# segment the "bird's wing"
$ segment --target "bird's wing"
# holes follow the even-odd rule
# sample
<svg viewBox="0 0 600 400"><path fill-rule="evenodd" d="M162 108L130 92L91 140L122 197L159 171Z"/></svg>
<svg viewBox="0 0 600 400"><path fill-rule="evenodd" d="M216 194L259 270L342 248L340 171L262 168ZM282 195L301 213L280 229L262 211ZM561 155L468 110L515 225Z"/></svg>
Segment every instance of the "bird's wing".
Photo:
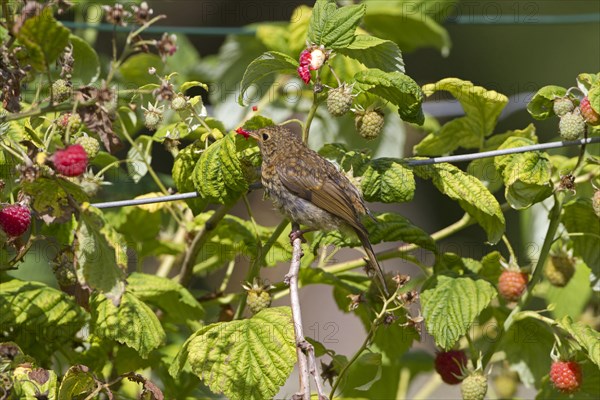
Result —
<svg viewBox="0 0 600 400"><path fill-rule="evenodd" d="M285 165L277 169L278 175L282 183L287 189L318 207L340 218L357 229L363 230L364 229L358 220L356 210L351 198L344 190L342 186L331 175L326 173L322 176L318 176L312 171L297 168L297 165Z"/></svg>

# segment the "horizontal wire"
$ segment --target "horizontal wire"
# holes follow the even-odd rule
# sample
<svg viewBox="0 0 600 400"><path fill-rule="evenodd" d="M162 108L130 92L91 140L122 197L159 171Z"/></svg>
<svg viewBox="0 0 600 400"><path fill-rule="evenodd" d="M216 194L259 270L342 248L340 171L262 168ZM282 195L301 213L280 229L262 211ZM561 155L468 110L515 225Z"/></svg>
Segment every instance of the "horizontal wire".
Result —
<svg viewBox="0 0 600 400"><path fill-rule="evenodd" d="M550 15L465 15L454 17L449 17L443 24L462 25L533 25L540 24L544 25L555 24L569 24L600 23L600 13L588 13L586 14ZM256 26L230 27L217 26L213 27L175 26L158 26L147 27L144 32L153 33L161 33L165 32L176 33L181 33L189 35L208 36L226 36L230 34L239 35L255 35L257 30ZM116 26L112 24L104 23L93 23L66 21L60 21L65 26L72 29L94 29L100 31L105 31L130 32L132 28L125 26Z"/></svg>
<svg viewBox="0 0 600 400"><path fill-rule="evenodd" d="M503 155L520 153L572 146L596 143L600 143L600 137L596 137L570 141L562 141L505 149L475 153L460 155L411 160L406 161L408 166L418 166L429 165L447 162L463 162L483 158L493 157ZM195 198L200 195L196 192L189 192L157 197L105 202L99 203L92 203L91 205L97 208L101 209L149 204L182 200Z"/></svg>

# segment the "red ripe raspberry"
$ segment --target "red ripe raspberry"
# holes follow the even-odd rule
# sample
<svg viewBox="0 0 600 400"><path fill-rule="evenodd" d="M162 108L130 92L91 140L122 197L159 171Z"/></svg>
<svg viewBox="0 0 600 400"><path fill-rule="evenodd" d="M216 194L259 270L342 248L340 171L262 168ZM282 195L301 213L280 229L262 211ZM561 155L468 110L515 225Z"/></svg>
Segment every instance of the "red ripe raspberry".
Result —
<svg viewBox="0 0 600 400"><path fill-rule="evenodd" d="M441 377L444 382L448 384L453 385L460 383L463 379L462 375L463 375L462 369L466 369L467 359L466 354L461 350L452 350L445 352L437 352L435 360L435 369Z"/></svg>
<svg viewBox="0 0 600 400"><path fill-rule="evenodd" d="M84 148L79 144L74 144L62 150L57 150L53 157L53 161L56 171L64 176L73 177L78 176L84 173L87 167L88 161L88 157Z"/></svg>
<svg viewBox="0 0 600 400"><path fill-rule="evenodd" d="M581 101L579 106L581 114L589 125L595 126L600 124L600 115L592 108L588 97L586 95Z"/></svg>
<svg viewBox="0 0 600 400"><path fill-rule="evenodd" d="M509 270L504 270L501 274L499 278L498 285L498 291L500 295L508 301L518 301L525 289L528 282L528 274L517 271Z"/></svg>
<svg viewBox="0 0 600 400"><path fill-rule="evenodd" d="M29 227L31 220L31 214L29 208L18 204L12 204L14 205L9 205L0 210L0 226L5 233L10 237L17 237L23 234Z"/></svg>
<svg viewBox="0 0 600 400"><path fill-rule="evenodd" d="M298 74L305 83L307 84L310 82L311 78L311 76L309 66L301 66L303 65L299 66L297 70Z"/></svg>
<svg viewBox="0 0 600 400"><path fill-rule="evenodd" d="M574 361L554 361L551 367L550 378L552 383L557 390L566 393L572 393L578 390L582 382L582 373L580 365Z"/></svg>
<svg viewBox="0 0 600 400"><path fill-rule="evenodd" d="M309 66L311 62L311 58L312 58L310 50L309 50L306 49L301 52L299 59L300 66Z"/></svg>

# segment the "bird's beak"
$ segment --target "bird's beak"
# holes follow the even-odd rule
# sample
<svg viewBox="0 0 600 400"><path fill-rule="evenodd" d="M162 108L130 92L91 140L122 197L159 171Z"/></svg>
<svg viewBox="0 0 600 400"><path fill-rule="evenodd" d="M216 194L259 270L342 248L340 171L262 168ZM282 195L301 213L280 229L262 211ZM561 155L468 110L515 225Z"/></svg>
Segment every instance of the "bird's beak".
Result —
<svg viewBox="0 0 600 400"><path fill-rule="evenodd" d="M251 131L247 131L249 135L249 136L258 141L260 141L260 135L259 135L257 130L253 130Z"/></svg>

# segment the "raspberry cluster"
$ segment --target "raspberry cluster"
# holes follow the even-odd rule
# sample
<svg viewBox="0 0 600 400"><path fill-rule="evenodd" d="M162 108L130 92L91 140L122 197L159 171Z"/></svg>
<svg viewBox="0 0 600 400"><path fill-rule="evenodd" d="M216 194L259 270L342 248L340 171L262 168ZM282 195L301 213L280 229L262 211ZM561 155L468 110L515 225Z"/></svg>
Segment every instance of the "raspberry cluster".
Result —
<svg viewBox="0 0 600 400"><path fill-rule="evenodd" d="M310 71L319 69L323 65L327 58L327 54L323 50L322 48L313 48L309 49L306 49L301 52L299 59L299 66L297 69L297 71L302 80L307 84L311 81L311 76Z"/></svg>
<svg viewBox="0 0 600 400"><path fill-rule="evenodd" d="M440 352L437 353L434 363L436 372L440 375L443 381L448 384L453 385L460 383L463 379L463 371L466 367L467 363L467 357L463 350L450 350L452 351Z"/></svg>
<svg viewBox="0 0 600 400"><path fill-rule="evenodd" d="M528 274L514 270L504 270L499 277L498 286L498 291L501 296L508 301L514 302L519 300L519 299L526 288L528 281Z"/></svg>

